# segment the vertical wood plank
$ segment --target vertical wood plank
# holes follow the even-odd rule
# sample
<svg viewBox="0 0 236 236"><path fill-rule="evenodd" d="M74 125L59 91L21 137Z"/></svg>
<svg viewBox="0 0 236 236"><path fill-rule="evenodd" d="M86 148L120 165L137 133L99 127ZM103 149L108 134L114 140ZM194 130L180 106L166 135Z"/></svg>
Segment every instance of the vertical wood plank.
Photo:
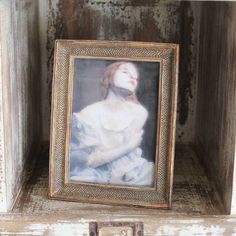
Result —
<svg viewBox="0 0 236 236"><path fill-rule="evenodd" d="M42 97L43 129L43 136L44 140L49 140L50 109L51 95L51 87L54 40L59 38L66 39L119 40L165 42L180 43L180 52L182 56L180 61L181 67L179 85L179 100L177 130L177 142L193 143L194 135L195 108L196 68L196 50L194 49L197 37L194 30L194 26L193 10L188 2L156 0L147 1L143 0L135 1L127 0L129 1L120 0L110 1L98 0L85 1L75 0L71 1L61 0L49 0L40 2L39 8L40 12L40 30L41 48L42 54L41 59L42 65Z"/></svg>
<svg viewBox="0 0 236 236"><path fill-rule="evenodd" d="M10 52L7 50L9 49L6 43L6 39L8 39L8 43L10 43L9 37L10 31L9 29L11 24L10 22L11 2L9 1L0 1L0 33L1 55L1 72L0 76L1 82L1 126L1 146L2 144L1 153L1 163L0 161L1 169L1 181L0 179L1 187L1 211L6 211L9 207L9 202L13 202L13 198L11 196L11 192L8 188L11 182L11 176L7 177L7 172L8 174L11 167L11 161L8 161L8 167L7 164L7 155L11 152L9 145L6 144L11 140L11 135L8 128L6 131L5 127L9 127L9 121L7 116L10 111L10 103L9 106L6 102L10 100L8 92L9 88L9 85L6 79L9 77L9 70L10 72L9 66L7 62Z"/></svg>
<svg viewBox="0 0 236 236"><path fill-rule="evenodd" d="M39 53L38 47L39 43L38 38L38 24L37 1L25 0L4 0L0 2L0 37L1 51L0 55L1 65L1 72L0 76L2 88L1 86L2 105L1 108L2 125L1 136L4 141L3 146L0 165L2 169L0 183L5 186L2 196L6 199L2 210L5 211L11 208L19 192L24 181L27 165L31 164L29 157L32 153L30 152L35 152L34 148L41 143L40 132L40 92L38 89L40 84Z"/></svg>
<svg viewBox="0 0 236 236"><path fill-rule="evenodd" d="M6 194L6 184L5 165L5 150L4 148L5 144L4 139L4 135L3 128L4 130L3 115L3 98L2 94L3 94L2 78L3 74L2 69L3 64L2 61L2 38L3 32L2 25L0 25L0 212L4 212L7 211ZM4 5L3 1L1 2L0 3L0 21L1 23L3 19L1 18L5 18L5 15L3 9L4 9Z"/></svg>
<svg viewBox="0 0 236 236"><path fill-rule="evenodd" d="M231 209L233 174L234 169L236 125L235 115L236 107L236 56L235 52L236 48L236 14L236 3L230 2L209 2L207 3L202 3L202 15L200 27L199 58L198 95L196 131L196 141L198 150L200 150L199 155L205 164L209 174L215 183L220 193L227 211L230 212Z"/></svg>

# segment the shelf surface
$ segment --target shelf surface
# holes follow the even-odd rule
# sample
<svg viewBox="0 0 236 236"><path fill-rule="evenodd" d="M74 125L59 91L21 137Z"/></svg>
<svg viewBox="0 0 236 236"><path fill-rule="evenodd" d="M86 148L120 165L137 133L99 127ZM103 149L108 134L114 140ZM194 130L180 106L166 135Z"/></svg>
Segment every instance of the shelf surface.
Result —
<svg viewBox="0 0 236 236"><path fill-rule="evenodd" d="M48 199L48 175L49 171L48 166L48 151L46 147L38 158L38 159L34 168L31 172L31 176L14 207L13 213L31 214L48 213L52 214L55 212L57 213L70 212L70 214L78 214L78 212L86 211L90 210L92 214L99 212L99 214L125 214L129 215L138 214L173 214L177 213L197 215L218 215L223 213L223 209L218 198L215 190L207 178L203 168L200 164L196 155L192 148L188 146L178 146L176 151L173 192L172 201L172 210L159 210L128 207L111 206L95 204L86 204L82 203L52 200Z"/></svg>
<svg viewBox="0 0 236 236"><path fill-rule="evenodd" d="M18 199L12 212L4 214L0 214L0 235L18 234L33 235L66 235L88 235L88 226L89 222L94 221L106 222L111 221L126 222L141 221L144 225L144 231L145 235L189 235L190 230L198 235L217 235L223 232L231 233L236 232L236 217L223 215L224 211L219 198L213 186L206 176L205 172L192 148L188 146L178 146L176 150L173 193L172 200L172 210L166 210L149 209L130 207L113 206L94 204L89 204L52 200L48 199L48 148L43 148L41 154L38 158L35 166L31 171L30 178L20 194Z"/></svg>

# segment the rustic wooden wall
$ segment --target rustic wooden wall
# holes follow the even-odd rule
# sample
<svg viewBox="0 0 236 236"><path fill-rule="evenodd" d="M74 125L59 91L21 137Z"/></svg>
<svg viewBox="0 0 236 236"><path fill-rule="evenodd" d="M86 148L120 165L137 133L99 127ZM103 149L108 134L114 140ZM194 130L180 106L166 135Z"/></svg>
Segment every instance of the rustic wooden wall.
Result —
<svg viewBox="0 0 236 236"><path fill-rule="evenodd" d="M16 196L23 182L23 172L28 159L31 147L41 142L40 123L44 140L49 140L50 112L53 48L54 40L59 38L68 39L95 39L167 42L180 43L180 69L177 132L177 141L183 143L196 142L197 147L210 175L216 184L226 207L229 211L231 204L233 169L233 162L235 147L235 90L235 50L236 14L236 3L199 3L175 1L140 0L136 1L128 0L115 1L95 0L46 0L42 1L22 0L0 0L0 88L2 92L0 103L0 211L9 208ZM198 88L196 94L196 80L198 76ZM39 51L41 55L41 63L39 63Z"/></svg>
<svg viewBox="0 0 236 236"><path fill-rule="evenodd" d="M206 167L213 179L217 184L225 205L228 210L230 209L232 188L233 164L233 148L235 144L233 133L233 118L234 85L233 79L235 75L234 46L235 22L235 3L195 2L144 0L135 1L129 0L114 1L96 0L85 1L73 0L46 0L40 2L40 34L42 58L42 105L43 137L45 141L49 139L51 89L54 40L59 38L66 39L96 39L171 42L180 44L180 66L176 141L180 143L195 143ZM199 86L197 80L199 76Z"/></svg>
<svg viewBox="0 0 236 236"><path fill-rule="evenodd" d="M235 150L236 122L235 118L236 104L236 21L236 3L231 2L213 2L209 3L202 3L202 13L200 28L199 55L199 70L198 83L197 106L196 133L196 137L197 149L200 150L200 156L207 168L209 174L216 184L221 195L228 212L230 211L231 205L232 183Z"/></svg>
<svg viewBox="0 0 236 236"><path fill-rule="evenodd" d="M28 157L36 151L35 147L41 142L40 133L40 92L39 88L40 84L39 46L38 35L38 6L37 1L25 0L2 0L0 3L0 91L1 96L0 101L0 211L5 211L11 207L22 186L27 163L32 164Z"/></svg>
<svg viewBox="0 0 236 236"><path fill-rule="evenodd" d="M195 34L193 10L189 2L172 1L142 0L135 1L131 0L116 0L112 1L98 0L83 1L79 0L46 0L40 2L40 34L42 58L42 96L43 134L44 140L49 140L50 112L52 70L54 39L87 39L126 40L180 43L181 49L179 91L177 131L177 141L187 143L193 141L194 133L195 106L196 64L196 52L195 47L197 38Z"/></svg>

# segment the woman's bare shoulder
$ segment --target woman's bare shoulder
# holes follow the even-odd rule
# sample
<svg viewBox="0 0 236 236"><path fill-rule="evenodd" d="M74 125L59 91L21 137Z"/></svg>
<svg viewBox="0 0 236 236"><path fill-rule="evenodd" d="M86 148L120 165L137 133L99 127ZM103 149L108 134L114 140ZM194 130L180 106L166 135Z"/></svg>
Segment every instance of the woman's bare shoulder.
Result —
<svg viewBox="0 0 236 236"><path fill-rule="evenodd" d="M73 117L75 117L78 121L92 125L90 126L96 125L102 105L102 101L100 101L87 106L82 109L81 111L73 113Z"/></svg>

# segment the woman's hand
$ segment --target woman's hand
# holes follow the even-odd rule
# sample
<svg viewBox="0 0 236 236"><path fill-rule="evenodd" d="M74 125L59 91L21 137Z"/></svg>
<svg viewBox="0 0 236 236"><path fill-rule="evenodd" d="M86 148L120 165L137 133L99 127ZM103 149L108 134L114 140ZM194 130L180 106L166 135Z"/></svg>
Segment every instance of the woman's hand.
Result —
<svg viewBox="0 0 236 236"><path fill-rule="evenodd" d="M131 135L130 134L130 139L126 140L124 144L123 144L118 147L108 150L101 149L97 149L88 156L87 165L90 167L95 168L102 165L106 164L127 154L135 149L140 145L142 140L143 130L138 131L140 132L136 132Z"/></svg>
<svg viewBox="0 0 236 236"><path fill-rule="evenodd" d="M136 132L131 135L129 141L128 139L126 143L127 147L127 148L132 149L139 147L142 141L142 137L144 132L145 131L141 130L137 132Z"/></svg>

